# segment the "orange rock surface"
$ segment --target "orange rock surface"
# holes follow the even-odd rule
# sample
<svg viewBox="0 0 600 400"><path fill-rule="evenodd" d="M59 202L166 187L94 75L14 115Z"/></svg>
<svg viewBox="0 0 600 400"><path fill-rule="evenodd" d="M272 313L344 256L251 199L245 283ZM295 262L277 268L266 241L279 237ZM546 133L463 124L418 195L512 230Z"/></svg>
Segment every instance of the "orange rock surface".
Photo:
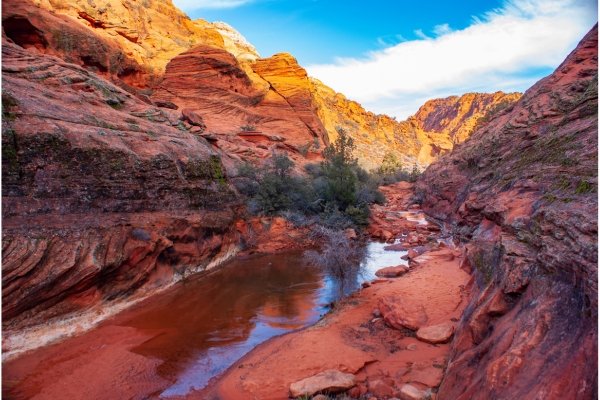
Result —
<svg viewBox="0 0 600 400"><path fill-rule="evenodd" d="M167 67L164 79L153 95L151 99L173 102L181 108L195 109L201 115L209 131L234 135L244 129L249 129L257 132L267 138L274 135L286 139L281 145L286 150L297 152L299 146L308 145L315 151L329 141L324 128L314 112L311 95L308 89L309 84L305 70L300 67L294 58L286 54L277 54L271 58L258 60L254 63L241 63L225 50L209 46L197 46L173 59Z"/></svg>
<svg viewBox="0 0 600 400"><path fill-rule="evenodd" d="M341 93L337 93L315 78L311 78L313 96L318 106L317 112L332 142L337 138L336 127L344 127L355 141L360 164L367 169L378 167L387 151L395 153L407 168L416 163L422 171L439 156L452 150L455 143L462 142L468 138L478 121L500 104L507 105L521 98L519 93L506 94L499 92L492 94L468 93L459 98L455 96L444 99L431 100L421 107L417 113L405 121L399 122L386 115L377 115L364 109L359 103L349 100Z"/></svg>

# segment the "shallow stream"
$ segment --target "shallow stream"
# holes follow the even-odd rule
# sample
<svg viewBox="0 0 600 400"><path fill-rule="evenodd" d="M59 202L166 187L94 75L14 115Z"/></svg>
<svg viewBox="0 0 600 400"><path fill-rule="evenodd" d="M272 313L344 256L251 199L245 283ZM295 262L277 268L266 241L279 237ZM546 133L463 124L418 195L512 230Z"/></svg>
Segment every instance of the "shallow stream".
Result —
<svg viewBox="0 0 600 400"><path fill-rule="evenodd" d="M162 363L157 371L160 376L174 383L161 393L160 397L180 396L205 387L210 379L222 372L257 345L272 337L315 323L328 309L338 292L329 278L319 271L305 265L300 251L234 260L222 268L198 279L188 281L179 288L148 303L143 309L131 312L131 316L121 320L121 325L133 327L148 332L157 332L156 336L131 351L141 355L160 359ZM373 279L375 271L383 267L407 263L399 258L406 252L384 251L385 243L370 242L368 246L370 256L365 265L365 273L357 279L352 289L357 289L362 281Z"/></svg>

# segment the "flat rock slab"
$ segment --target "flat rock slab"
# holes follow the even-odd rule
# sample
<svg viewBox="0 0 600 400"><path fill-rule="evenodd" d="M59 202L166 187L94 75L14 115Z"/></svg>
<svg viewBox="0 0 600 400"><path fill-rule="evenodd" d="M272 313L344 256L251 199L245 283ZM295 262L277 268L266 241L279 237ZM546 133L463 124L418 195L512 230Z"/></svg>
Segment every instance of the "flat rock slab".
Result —
<svg viewBox="0 0 600 400"><path fill-rule="evenodd" d="M407 377L408 381L413 382L419 383L428 387L437 387L441 384L443 377L443 369L437 368L431 366L422 370L414 370L409 373Z"/></svg>
<svg viewBox="0 0 600 400"><path fill-rule="evenodd" d="M332 393L343 391L354 387L356 384L354 375L331 369L320 373L290 385L290 392L292 397L295 398L307 395L311 396L319 392L325 391Z"/></svg>
<svg viewBox="0 0 600 400"><path fill-rule="evenodd" d="M412 385L406 384L401 388L400 393L400 400L422 400L425 398L424 397L421 391Z"/></svg>
<svg viewBox="0 0 600 400"><path fill-rule="evenodd" d="M401 265L397 266L395 266L382 268L376 271L375 274L378 277L393 278L400 276L404 274L409 271L408 267Z"/></svg>
<svg viewBox="0 0 600 400"><path fill-rule="evenodd" d="M370 282L373 284L383 283L390 282L387 278L377 278Z"/></svg>
<svg viewBox="0 0 600 400"><path fill-rule="evenodd" d="M443 324L439 325L431 326L421 328L417 331L416 335L418 340L428 343L433 344L445 343L449 340L452 335L454 331L453 325L449 324Z"/></svg>
<svg viewBox="0 0 600 400"><path fill-rule="evenodd" d="M422 305L416 305L409 302L398 296L394 296L390 297L382 298L379 301L379 306L380 312L387 324L392 327L398 329L407 328L413 330L418 330L422 325L426 323L428 318Z"/></svg>

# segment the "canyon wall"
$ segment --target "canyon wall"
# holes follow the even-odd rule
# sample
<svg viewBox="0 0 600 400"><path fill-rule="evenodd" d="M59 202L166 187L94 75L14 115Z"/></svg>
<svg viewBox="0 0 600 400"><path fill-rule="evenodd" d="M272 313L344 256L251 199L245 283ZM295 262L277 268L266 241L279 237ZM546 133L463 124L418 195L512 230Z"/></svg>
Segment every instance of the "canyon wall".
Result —
<svg viewBox="0 0 600 400"><path fill-rule="evenodd" d="M36 0L20 2L9 0L3 3L3 32L7 39L29 50L58 56L104 77L150 105L155 101L166 100L179 106L193 109L205 120L208 131L224 135L238 132L241 127L251 128L265 135L275 135L289 139L284 149L297 153L310 153L310 160L318 160L322 147L337 138L336 127L344 127L354 139L360 164L367 169L377 168L387 152L394 152L409 170L414 163L422 170L439 156L451 150L454 144L467 138L479 120L488 114L518 99L519 94L472 94L430 101L405 122L399 122L385 115L375 115L309 76L291 55L284 52L262 60L253 46L235 29L223 22L209 23L201 19L192 21L168 0L146 0L139 2L127 0Z"/></svg>
<svg viewBox="0 0 600 400"><path fill-rule="evenodd" d="M240 239L233 225L239 200L229 182L237 174L232 158L189 130L192 125L183 122L181 112L153 107L88 70L50 55L34 54L5 40L2 45L2 153L3 239L2 268L3 354L28 343L25 339L11 344L11 334L20 336L25 328L92 310L104 313L100 306L125 302L133 295L141 296L174 283L187 274L205 269L235 254ZM75 330L76 326L66 326L67 331Z"/></svg>
<svg viewBox="0 0 600 400"><path fill-rule="evenodd" d="M417 182L416 191L424 210L444 224L445 228L466 245L463 268L473 274L469 285L471 299L456 331L447 371L439 391L440 399L526 398L531 399L597 399L598 284L598 220L598 113L598 31L596 25L552 75L539 81L517 102L504 109L453 151L433 163ZM435 129L437 123L425 122L427 126Z"/></svg>
<svg viewBox="0 0 600 400"><path fill-rule="evenodd" d="M492 94L469 93L460 97L454 96L448 98L431 100L421 107L416 114L401 122L386 115L377 115L364 109L359 103L349 100L342 94L336 92L316 79L311 78L313 96L318 106L317 112L327 131L330 141L334 141L337 136L336 127L343 127L355 141L359 163L367 169L378 168L386 152L394 152L407 168L416 163L421 171L440 156L452 151L454 144L466 140L476 127L479 121L485 121L496 112L518 100L522 94L497 92Z"/></svg>

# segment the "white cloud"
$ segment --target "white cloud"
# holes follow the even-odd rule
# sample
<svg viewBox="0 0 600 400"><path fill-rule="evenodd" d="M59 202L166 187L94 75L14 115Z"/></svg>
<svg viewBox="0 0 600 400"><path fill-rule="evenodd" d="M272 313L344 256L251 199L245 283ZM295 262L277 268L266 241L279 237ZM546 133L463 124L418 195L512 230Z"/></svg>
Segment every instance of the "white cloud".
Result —
<svg viewBox="0 0 600 400"><path fill-rule="evenodd" d="M426 40L430 39L431 38L426 35L425 35L421 29L418 29L414 31L415 35L421 39Z"/></svg>
<svg viewBox="0 0 600 400"><path fill-rule="evenodd" d="M597 20L597 3L593 0L508 0L501 7L478 17L474 16L471 26L459 31L454 31L446 24L434 27L435 38L430 38L420 30L415 32L422 40L406 41L380 51L371 52L363 59L337 59L334 64L308 66L308 73L350 98L360 102L368 109L377 113L387 113L403 120L414 112L428 99L458 95L472 91L488 92L503 91L524 91L548 72L548 68L556 68Z"/></svg>
<svg viewBox="0 0 600 400"><path fill-rule="evenodd" d="M449 24L445 23L447 24L438 25L434 27L433 32L434 32L436 36L440 36L451 33L453 31L452 30L449 26Z"/></svg>
<svg viewBox="0 0 600 400"><path fill-rule="evenodd" d="M173 0L173 4L178 8L186 12L190 12L195 10L204 9L213 9L230 8L237 7L251 2L254 0Z"/></svg>

